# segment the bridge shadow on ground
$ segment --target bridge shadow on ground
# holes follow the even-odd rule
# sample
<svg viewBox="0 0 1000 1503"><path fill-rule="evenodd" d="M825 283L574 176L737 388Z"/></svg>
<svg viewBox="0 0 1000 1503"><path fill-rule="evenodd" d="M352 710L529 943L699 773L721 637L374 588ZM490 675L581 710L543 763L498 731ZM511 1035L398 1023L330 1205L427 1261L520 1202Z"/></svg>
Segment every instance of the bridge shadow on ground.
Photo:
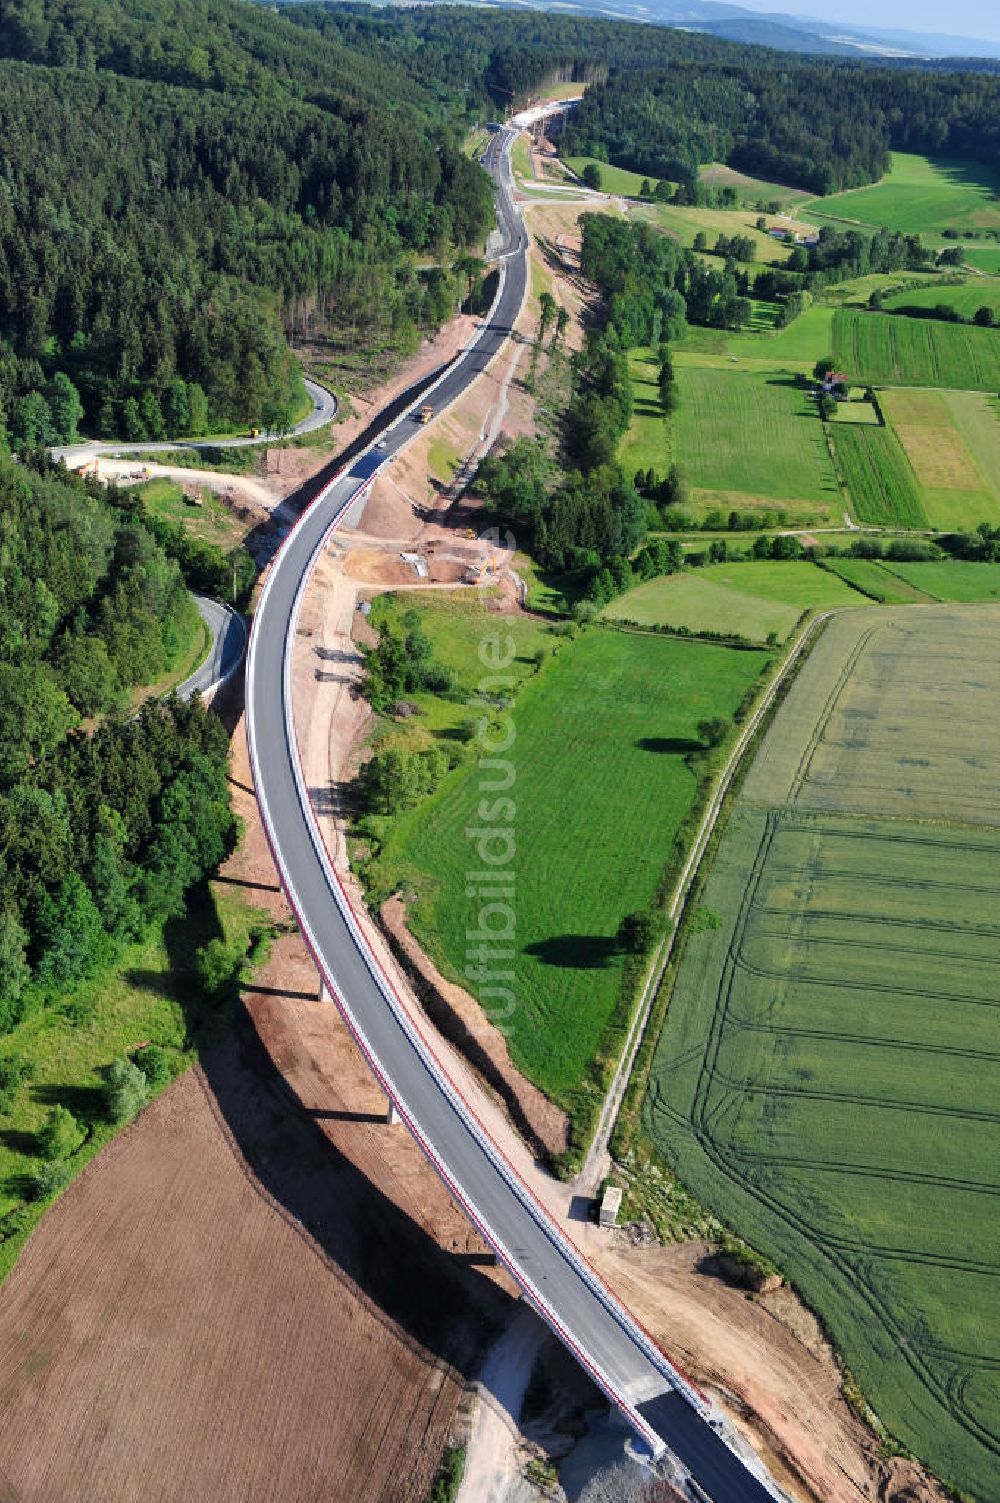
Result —
<svg viewBox="0 0 1000 1503"><path fill-rule="evenodd" d="M468 1377L474 1373L484 1340L500 1328L511 1298L475 1269L489 1260L481 1249L445 1251L413 1217L383 1194L337 1144L336 1135L359 1123L384 1134L406 1132L401 1126L389 1127L378 1114L307 1109L277 1070L247 1010L241 1005L229 1036L204 1054L201 1065L218 1117L248 1173L283 1217L313 1241L337 1278L379 1316L391 1322L404 1339Z"/></svg>
<svg viewBox="0 0 1000 1503"><path fill-rule="evenodd" d="M187 1045L195 1047L214 1114L248 1181L326 1262L335 1278L423 1358L443 1362L465 1378L474 1374L485 1343L500 1329L512 1304L511 1297L476 1265L489 1261L478 1239L462 1225L452 1250L440 1246L427 1225L393 1202L369 1179L361 1164L377 1165L382 1153L369 1135L406 1133L405 1127L385 1125L382 1113L342 1111L334 1084L328 1110L305 1106L277 1069L257 1029L251 1007L266 1021L267 1011L300 994L256 985L246 990L255 1000L246 1006L239 994L237 975L215 995L206 996L195 971L195 950L222 935L210 889L204 884L189 894L186 914L166 924L165 937L170 964L166 970L133 969L124 978L136 991L153 990L175 1002L183 1014ZM85 1128L105 1122L105 1094L95 1075L94 1085L40 1084L31 1088L33 1096L42 1106L66 1105ZM128 1046L133 1050L146 1040L137 1036Z"/></svg>

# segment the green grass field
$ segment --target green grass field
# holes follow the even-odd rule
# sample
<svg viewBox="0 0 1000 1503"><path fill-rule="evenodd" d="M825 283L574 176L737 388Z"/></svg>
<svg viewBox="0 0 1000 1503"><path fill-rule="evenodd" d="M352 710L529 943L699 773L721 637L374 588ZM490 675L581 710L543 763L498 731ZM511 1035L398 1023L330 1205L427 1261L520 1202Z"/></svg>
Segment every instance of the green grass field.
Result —
<svg viewBox="0 0 1000 1503"><path fill-rule="evenodd" d="M594 628L569 644L519 693L512 710L516 737L509 752L516 856L511 864L514 915L513 1004L501 1015L514 1062L552 1098L572 1110L594 1099L593 1075L605 1053L622 1042L611 1034L623 983L623 960L613 942L622 917L651 903L674 856L675 839L698 794L698 779L686 760L695 745L697 721L709 715L732 715L769 659L767 654ZM484 824L478 806L498 774L471 761L449 777L436 794L397 821L372 874L380 893L402 887L414 897L410 915L414 931L445 973L480 992L466 932L477 929L480 901L468 895L467 873L483 865L467 832Z"/></svg>
<svg viewBox="0 0 1000 1503"><path fill-rule="evenodd" d="M629 352L629 368L633 387L634 403L629 428L620 445L619 457L627 475L631 476L639 469L653 469L659 474L665 474L672 460L672 445L670 431L660 402L658 383L658 364L652 350L639 348Z"/></svg>
<svg viewBox="0 0 1000 1503"><path fill-rule="evenodd" d="M889 298L905 290L908 285L925 283L928 275L927 271L913 271L900 270L890 273L872 273L828 286L822 294L825 303L840 306L868 307L871 293L878 288Z"/></svg>
<svg viewBox="0 0 1000 1503"><path fill-rule="evenodd" d="M962 1493L985 1503L995 1497L1000 1410L995 1357L1000 1344L1000 1234L995 1210L1000 1131L996 1084L1000 1031L995 982L1000 956L1000 818L993 793L1000 779L994 708L1000 691L1000 608L933 607L919 611L880 608L835 619L803 667L762 746L724 832L700 900L721 922L685 933L679 969L653 1063L643 1117L645 1130L688 1186L791 1279L823 1321L870 1403L889 1431Z"/></svg>
<svg viewBox="0 0 1000 1503"><path fill-rule="evenodd" d="M889 173L876 185L812 200L797 210L806 218L836 218L912 232L928 234L946 229L1000 229L1000 205L996 200L1000 180L985 164L928 158L894 151Z"/></svg>
<svg viewBox="0 0 1000 1503"><path fill-rule="evenodd" d="M872 402L864 400L862 389L854 388L848 400L838 403L830 421L841 424L858 424L872 426L880 426L879 414Z"/></svg>
<svg viewBox="0 0 1000 1503"><path fill-rule="evenodd" d="M671 420L676 457L697 500L712 504L763 504L786 501L819 503L822 509L839 508L840 495L814 402L795 377L776 371L744 371L735 366L714 366L685 362L676 366L681 403Z"/></svg>
<svg viewBox="0 0 1000 1503"><path fill-rule="evenodd" d="M960 285L943 285L917 288L911 291L903 290L886 297L884 306L891 309L910 307L925 309L933 309L941 305L955 308L963 318L971 320L979 309L985 306L992 308L995 316L1000 315L1000 280L988 280L977 278Z"/></svg>
<svg viewBox="0 0 1000 1503"><path fill-rule="evenodd" d="M864 604L864 598L846 584L808 561L752 561L711 565L648 581L612 601L602 613L609 619L632 621L640 625L685 628L693 632L715 632L741 636L753 642L764 642L772 632L782 641L791 633L804 611L835 606Z"/></svg>
<svg viewBox="0 0 1000 1503"><path fill-rule="evenodd" d="M736 189L743 203L754 207L759 201L766 204L777 203L783 210L798 205L809 199L809 194L804 191L746 175L734 169L719 163L711 163L699 167L699 179L713 188L731 186Z"/></svg>
<svg viewBox="0 0 1000 1503"><path fill-rule="evenodd" d="M780 264L788 259L790 249L787 244L756 228L756 211L743 209L731 210L670 204L650 204L648 211L650 219L679 240L682 245L692 247L697 233L704 232L709 250L713 248L720 235L749 237L756 245L756 263ZM711 263L720 268L723 262L714 256Z"/></svg>
<svg viewBox="0 0 1000 1503"><path fill-rule="evenodd" d="M650 182L651 188L656 186L657 178L644 179L643 175L587 157L566 157L564 162L578 177L582 177L585 168L591 164L598 168L601 178L601 191L626 197L639 197L642 183L645 179Z"/></svg>
<svg viewBox="0 0 1000 1503"><path fill-rule="evenodd" d="M932 526L947 530L972 530L983 521L1000 526L1000 411L996 397L977 392L909 388L884 390L880 397L882 410L902 446L914 478L922 510Z"/></svg>
<svg viewBox="0 0 1000 1503"><path fill-rule="evenodd" d="M102 1118L99 1070L114 1059L150 1041L165 1047L175 1076L194 1061L196 1043L203 1043L221 1019L217 1003L205 1003L193 964L195 949L218 936L241 951L248 946L251 926L261 918L235 889L218 883L192 895L185 915L123 950L114 965L78 987L66 1007L52 1006L23 1021L2 1039L2 1057L18 1056L33 1065L34 1077L17 1088L9 1110L0 1116L0 1216L19 1206L22 1180L40 1162L34 1151L35 1136L53 1103L68 1106L87 1131L87 1139L67 1163L75 1175L118 1130ZM28 1231L45 1208L35 1204L26 1207L24 1234L0 1239L0 1280L12 1268Z"/></svg>
<svg viewBox="0 0 1000 1503"><path fill-rule="evenodd" d="M991 276L1000 276L1000 246L980 246L963 243L962 248L965 261L968 265ZM953 242L945 242L944 245L953 244Z"/></svg>
<svg viewBox="0 0 1000 1503"><path fill-rule="evenodd" d="M813 305L783 330L759 330L734 333L691 326L677 348L677 364L685 363L689 360L705 363L713 359L721 366L732 363L734 356L738 363L761 369L777 367L811 372L817 358L815 350L828 351L832 337L833 309L820 305Z"/></svg>
<svg viewBox="0 0 1000 1503"><path fill-rule="evenodd" d="M996 330L881 314L838 310L833 319L833 355L839 365L857 380L888 384L995 390L1000 389L1000 330Z"/></svg>
<svg viewBox="0 0 1000 1503"><path fill-rule="evenodd" d="M898 440L890 429L837 423L831 429L837 462L848 489L854 514L858 521L877 526L913 528L928 527L928 520L923 511L912 470Z"/></svg>
<svg viewBox="0 0 1000 1503"><path fill-rule="evenodd" d="M515 175L530 181L534 181L534 174L532 170L528 137L523 132L514 142L511 153L512 168Z"/></svg>
<svg viewBox="0 0 1000 1503"><path fill-rule="evenodd" d="M469 718L477 688L487 675L489 655L497 634L511 641L516 655L507 671L513 679L515 692L534 672L534 653L555 641L550 626L529 616L493 615L493 607L498 604L498 592L487 587L481 590L423 592L420 596L392 593L376 597L370 619L376 629L390 622L399 623L409 610L417 610L422 628L431 643L433 660L449 670L454 679L455 697L445 698L431 692L416 692L409 697L420 712L393 729L393 735L409 742L425 744L431 735L451 733Z"/></svg>
<svg viewBox="0 0 1000 1503"><path fill-rule="evenodd" d="M182 525L194 538L217 545L227 552L243 542L252 524L242 520L208 487L201 487L191 481L186 490L200 495L202 505L197 505L185 499L185 487L173 480L158 478L133 488L140 497L144 510L153 516Z"/></svg>
<svg viewBox="0 0 1000 1503"><path fill-rule="evenodd" d="M850 585L882 604L923 603L940 598L906 581L878 561L848 558L828 558L825 565Z"/></svg>
<svg viewBox="0 0 1000 1503"><path fill-rule="evenodd" d="M1000 568L996 564L950 560L913 564L892 562L885 565L885 569L907 585L919 590L934 599L945 602L983 602L1000 600Z"/></svg>

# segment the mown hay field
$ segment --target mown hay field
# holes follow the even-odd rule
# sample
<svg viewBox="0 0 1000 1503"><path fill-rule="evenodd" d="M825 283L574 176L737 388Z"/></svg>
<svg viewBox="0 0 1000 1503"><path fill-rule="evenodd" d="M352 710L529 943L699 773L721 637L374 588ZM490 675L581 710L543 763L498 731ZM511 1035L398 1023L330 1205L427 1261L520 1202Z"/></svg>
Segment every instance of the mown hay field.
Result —
<svg viewBox="0 0 1000 1503"><path fill-rule="evenodd" d="M929 526L911 467L896 436L890 429L859 425L835 424L832 428L832 439L839 468L848 490L854 515L858 521L876 526L917 528Z"/></svg>
<svg viewBox="0 0 1000 1503"><path fill-rule="evenodd" d="M995 982L1000 956L1000 753L994 727L1000 680L1000 607L882 608L839 617L829 626L794 684L746 779L699 901L719 922L688 930L644 1109L645 1128L689 1186L794 1281L824 1321L882 1423L947 1481L979 1500L993 1499L1000 1453L998 1164L1000 1160L1000 1013Z"/></svg>
<svg viewBox="0 0 1000 1503"><path fill-rule="evenodd" d="M697 748L697 723L708 716L732 716L769 660L769 654L594 628L558 654L519 694L512 709L514 740L498 757L509 759L514 778L504 793L512 808L502 812L495 786L499 773L469 760L430 798L397 821L371 874L375 889L411 894L411 927L442 971L480 996L486 995L468 933L475 933L483 903L466 875L485 866L467 830L496 825L511 830L516 850L501 871L512 883L514 1004L486 1001L507 1032L511 1054L518 1067L560 1104L573 1110L607 1041L622 986L624 958L614 942L622 918L651 904L674 854L678 832L695 804L699 785L688 759Z"/></svg>
<svg viewBox="0 0 1000 1503"><path fill-rule="evenodd" d="M833 352L836 362L856 380L894 385L909 385L978 390L1000 390L1000 330L840 308L833 317Z"/></svg>
<svg viewBox="0 0 1000 1503"><path fill-rule="evenodd" d="M611 602L602 613L609 619L632 621L639 625L679 628L690 631L739 635L751 641L764 642L772 632L780 641L788 637L805 611L836 606L865 604L864 598L843 581L808 561L754 561L718 564L649 580Z"/></svg>
<svg viewBox="0 0 1000 1503"><path fill-rule="evenodd" d="M923 513L933 527L973 531L981 521L1000 526L1000 409L995 396L980 392L905 388L884 391L880 398L883 414L898 438L912 472Z"/></svg>
<svg viewBox="0 0 1000 1503"><path fill-rule="evenodd" d="M681 403L671 421L676 456L697 500L713 503L753 504L753 499L819 504L828 509L840 503L840 494L812 396L793 376L779 371L751 371L679 362L676 370Z"/></svg>

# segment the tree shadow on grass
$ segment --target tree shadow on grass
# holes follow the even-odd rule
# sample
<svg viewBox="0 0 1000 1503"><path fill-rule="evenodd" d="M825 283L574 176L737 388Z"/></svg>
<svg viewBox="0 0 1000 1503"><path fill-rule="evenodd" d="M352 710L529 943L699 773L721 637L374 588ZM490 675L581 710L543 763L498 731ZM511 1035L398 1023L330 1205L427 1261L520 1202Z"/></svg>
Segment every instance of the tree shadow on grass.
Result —
<svg viewBox="0 0 1000 1503"><path fill-rule="evenodd" d="M31 1087L31 1095L34 1100L45 1107L62 1106L69 1110L78 1121L89 1124L106 1121L104 1093L102 1085L91 1085L47 1083Z"/></svg>
<svg viewBox="0 0 1000 1503"><path fill-rule="evenodd" d="M574 969L595 969L607 967L621 951L615 936L574 935L569 934L542 940L526 947L526 953L551 966Z"/></svg>
<svg viewBox="0 0 1000 1503"><path fill-rule="evenodd" d="M678 737L644 737L638 739L635 744L638 749L663 755L682 756L688 756L704 751L705 747L701 741L695 739Z"/></svg>
<svg viewBox="0 0 1000 1503"><path fill-rule="evenodd" d="M38 1137L36 1133L17 1129L5 1129L0 1132L0 1144L12 1152L25 1155L33 1155L39 1152Z"/></svg>

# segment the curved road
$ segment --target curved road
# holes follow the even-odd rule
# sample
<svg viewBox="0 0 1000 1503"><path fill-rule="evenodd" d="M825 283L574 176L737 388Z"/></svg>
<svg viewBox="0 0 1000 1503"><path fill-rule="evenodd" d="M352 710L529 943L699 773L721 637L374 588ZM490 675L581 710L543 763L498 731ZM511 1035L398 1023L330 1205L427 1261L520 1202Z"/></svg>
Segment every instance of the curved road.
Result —
<svg viewBox="0 0 1000 1503"><path fill-rule="evenodd" d="M188 700L196 693L204 695L226 682L236 671L242 661L246 645L247 632L243 617L227 606L202 595L193 594L200 615L211 633L212 641L208 654L200 666L175 691L181 699Z"/></svg>
<svg viewBox="0 0 1000 1503"><path fill-rule="evenodd" d="M421 431L410 410L392 421L374 444L347 468L308 490L312 500L272 565L253 620L247 670L246 711L250 760L262 818L284 889L321 975L380 1082L436 1170L546 1322L568 1347L657 1457L669 1451L695 1482L691 1496L719 1503L766 1503L782 1497L757 1459L744 1460L727 1425L618 1302L513 1171L417 1033L364 938L322 840L304 780L291 713L291 661L301 600L313 568L333 528L366 490L376 472ZM518 130L506 128L496 133L483 158L497 183L497 212L505 242L495 303L474 341L421 398L438 411L459 398L505 344L522 303L526 282L527 233L513 200L509 153Z"/></svg>
<svg viewBox="0 0 1000 1503"><path fill-rule="evenodd" d="M71 469L75 460L85 460L101 454L157 453L174 451L178 449L223 449L249 447L300 436L322 427L333 420L338 410L337 396L311 379L303 378L303 383L312 401L311 411L284 435L264 432L255 438L247 435L208 439L180 438L166 441L124 442L96 440L83 440L73 445L54 447L49 451L54 459L63 459Z"/></svg>

